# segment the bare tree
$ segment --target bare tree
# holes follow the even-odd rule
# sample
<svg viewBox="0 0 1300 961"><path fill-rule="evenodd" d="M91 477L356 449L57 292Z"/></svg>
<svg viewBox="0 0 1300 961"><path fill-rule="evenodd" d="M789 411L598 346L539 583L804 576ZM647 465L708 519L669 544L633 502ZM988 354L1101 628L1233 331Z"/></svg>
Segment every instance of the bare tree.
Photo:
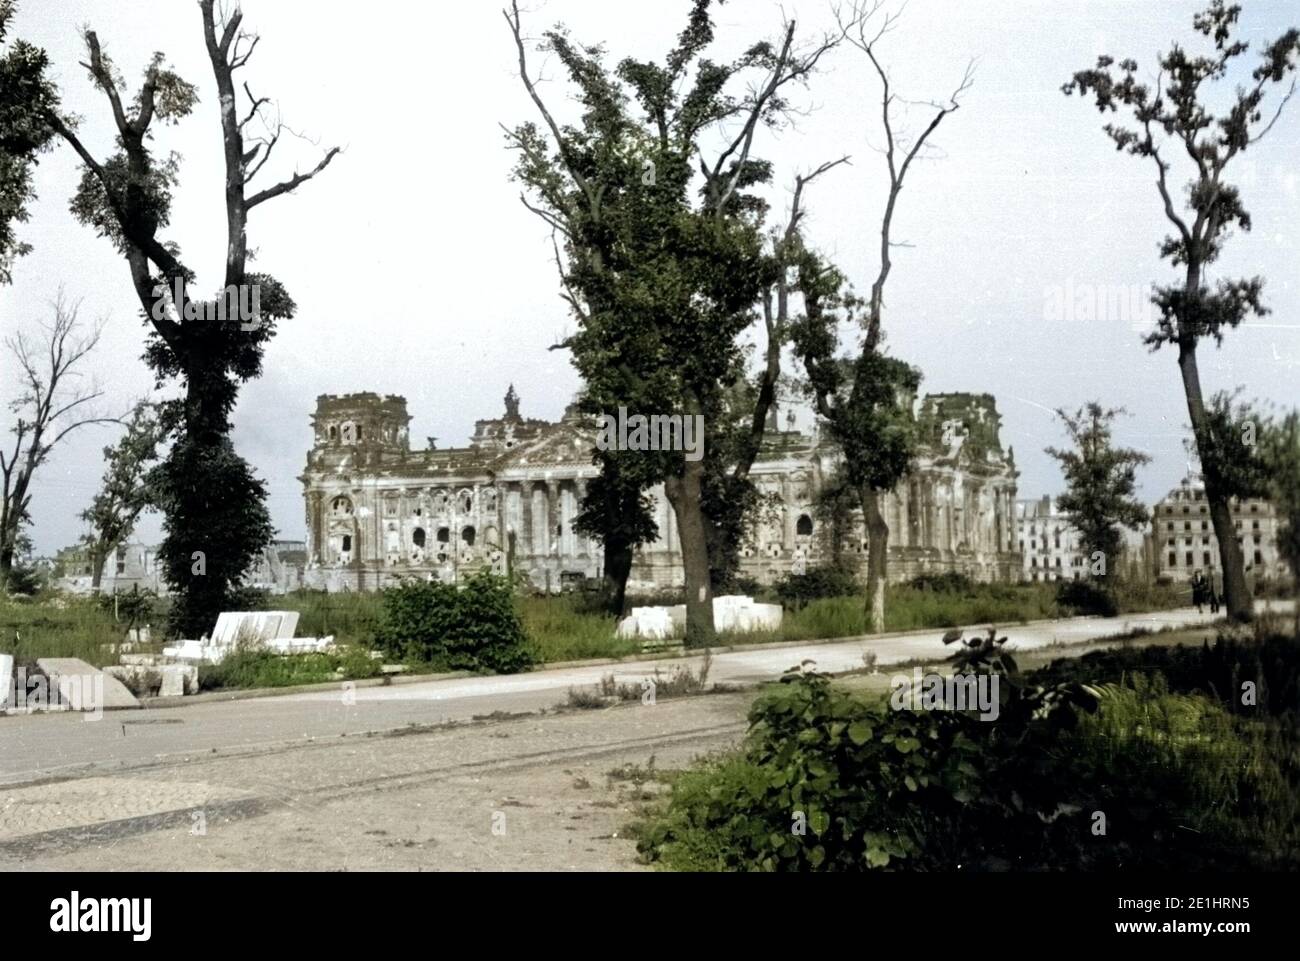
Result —
<svg viewBox="0 0 1300 961"><path fill-rule="evenodd" d="M87 329L79 321L80 301L70 303L61 287L51 305L53 320L36 324L42 332L36 338L21 331L5 339L4 344L19 368L20 394L8 405L15 418L12 443L0 450L0 592L7 590L23 525L29 522L33 476L63 439L79 428L90 424L116 422L117 418L95 415L92 404L103 395L101 389L83 382L79 367L100 341L102 321Z"/></svg>
<svg viewBox="0 0 1300 961"><path fill-rule="evenodd" d="M946 101L920 104L929 109L929 120L920 133L910 137L900 130L894 108L902 103L879 56L878 44L894 27L900 14L883 12L884 0L855 3L835 11L845 38L868 58L881 84L879 112L888 185L879 228L879 262L866 303L837 294L840 279L832 269L805 269L803 282L809 317L797 347L808 369L812 396L845 458L845 479L858 493L868 544L869 607L874 631L883 631L889 531L879 500L910 470L912 443L907 429L910 412L898 409L899 397L909 395L919 383L919 375L909 366L882 353L885 286L893 266L892 251L901 244L892 237L894 215L911 164L924 155L931 136L947 116L959 108L959 99L973 83L973 61L968 63L962 77ZM826 308L843 305L849 312L863 306L863 339L855 357L842 359L834 356L837 340L830 328L837 320Z"/></svg>

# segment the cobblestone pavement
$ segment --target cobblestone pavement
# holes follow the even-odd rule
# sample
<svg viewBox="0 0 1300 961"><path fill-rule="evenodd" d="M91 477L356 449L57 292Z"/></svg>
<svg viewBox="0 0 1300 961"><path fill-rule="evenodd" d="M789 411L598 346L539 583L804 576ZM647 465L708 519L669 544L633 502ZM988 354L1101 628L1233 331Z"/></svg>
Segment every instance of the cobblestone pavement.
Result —
<svg viewBox="0 0 1300 961"><path fill-rule="evenodd" d="M625 828L663 786L643 774L655 767L679 767L738 742L752 693L719 695L482 722L398 735L350 736L244 754L169 759L113 776L94 776L0 789L0 870L571 870L641 870Z"/></svg>

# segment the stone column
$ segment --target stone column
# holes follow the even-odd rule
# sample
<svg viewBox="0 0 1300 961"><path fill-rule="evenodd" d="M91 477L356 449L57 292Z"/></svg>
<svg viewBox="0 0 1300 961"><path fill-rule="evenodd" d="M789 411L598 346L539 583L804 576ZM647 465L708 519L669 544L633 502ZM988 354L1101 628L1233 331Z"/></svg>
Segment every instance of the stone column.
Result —
<svg viewBox="0 0 1300 961"><path fill-rule="evenodd" d="M928 548L938 548L937 529L938 510L937 499L937 490L934 476L930 474L925 477L924 484L922 522L924 533L924 546Z"/></svg>
<svg viewBox="0 0 1300 961"><path fill-rule="evenodd" d="M582 506L587 490L587 479L579 477L574 479L575 499L575 515L582 510ZM593 552L590 538L584 535L575 541L577 554L583 557L591 557Z"/></svg>
<svg viewBox="0 0 1300 961"><path fill-rule="evenodd" d="M521 517L516 539L519 559L527 558L534 553L533 546L533 522L532 495L533 485L531 481L522 481L517 484L520 494Z"/></svg>
<svg viewBox="0 0 1300 961"><path fill-rule="evenodd" d="M560 539L555 532L556 526L561 523L561 515L559 499L559 482L554 480L546 480L546 487L547 496L546 503L546 535L543 549L551 556L551 544L555 541L557 554L561 548Z"/></svg>
<svg viewBox="0 0 1300 961"><path fill-rule="evenodd" d="M308 534L309 540L307 558L309 564L317 557L324 563L324 542L322 496L321 491L311 491L307 498L308 508Z"/></svg>
<svg viewBox="0 0 1300 961"><path fill-rule="evenodd" d="M781 494L784 507L782 519L781 545L783 552L788 553L792 552L795 546L796 506L793 502L793 486L787 476L782 478Z"/></svg>

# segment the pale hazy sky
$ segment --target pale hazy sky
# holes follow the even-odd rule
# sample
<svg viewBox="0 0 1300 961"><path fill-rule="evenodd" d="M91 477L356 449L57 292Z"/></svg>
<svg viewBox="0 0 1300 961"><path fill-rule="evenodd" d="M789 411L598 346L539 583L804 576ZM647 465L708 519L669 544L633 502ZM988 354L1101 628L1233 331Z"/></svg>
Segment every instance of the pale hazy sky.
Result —
<svg viewBox="0 0 1300 961"><path fill-rule="evenodd" d="M565 355L546 350L571 324L559 297L547 229L520 205L499 126L535 117L514 73L513 45L496 3L245 1L245 22L263 37L243 80L278 101L284 121L305 136L346 150L321 178L251 214L250 238L259 266L285 282L300 308L267 349L264 377L243 389L235 418L237 447L269 483L273 519L285 540L305 536L299 474L310 442L309 419L317 394L371 390L408 397L414 443L436 434L442 447L465 443L475 419L499 415L507 383L515 383L525 415L557 419L579 385ZM1125 318L1088 322L1052 313L1048 292L1165 283L1173 274L1156 254L1165 230L1149 164L1114 152L1095 109L1058 89L1102 52L1135 57L1147 73L1173 37L1190 41L1192 15L1204 0L913 0L882 51L902 97L943 98L970 58L978 58L974 87L936 135L941 154L908 176L895 234L912 245L895 255L885 320L891 351L922 367L925 391L993 392L1022 472L1019 497L1059 492L1059 473L1042 448L1063 441L1050 410L1096 399L1131 410L1120 439L1155 457L1141 476L1143 495L1153 502L1183 476L1186 413L1172 352L1149 354ZM184 155L170 232L205 287L216 287L224 244L219 128L197 4L188 0L22 0L14 33L48 50L68 108L85 117L84 137L101 157L112 149L105 108L80 69L79 26L91 24L134 89L151 52L159 48L200 91L202 104L179 126L159 129L155 148ZM1245 385L1247 394L1289 405L1300 404L1300 101L1299 97L1265 142L1245 155L1236 171L1255 230L1232 240L1215 276L1262 273L1273 315L1201 350L1205 392ZM801 103L814 109L792 131L761 136L755 151L777 164L776 205L786 204L793 175L845 153L854 161L817 182L809 197L808 238L835 257L863 291L874 274L883 179L876 81L863 55L847 47L834 54ZM151 390L152 378L140 358L144 332L124 261L66 210L80 172L71 151L62 146L42 159L35 181L40 197L20 235L36 247L0 294L0 333L38 319L59 283L109 322L94 368L116 408ZM535 0L525 22L533 33L562 20L579 40L605 43L611 56L661 57L684 24L688 1ZM63 445L38 476L32 533L41 554L74 541L101 472L100 448L115 437L111 429L87 428ZM827 0L732 0L718 12L720 57L779 30L783 10L809 31L830 26ZM1257 46L1300 20L1295 0L1246 0L1241 33ZM315 164L319 147L285 141L274 178ZM557 68L551 63L542 92L562 107ZM13 368L0 365L0 394L11 395ZM157 520L142 525L141 538L157 538Z"/></svg>

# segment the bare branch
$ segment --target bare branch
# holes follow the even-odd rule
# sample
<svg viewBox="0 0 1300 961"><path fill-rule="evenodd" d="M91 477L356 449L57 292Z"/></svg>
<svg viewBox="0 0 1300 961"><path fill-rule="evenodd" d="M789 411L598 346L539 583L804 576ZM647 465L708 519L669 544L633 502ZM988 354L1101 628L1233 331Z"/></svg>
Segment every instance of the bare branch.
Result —
<svg viewBox="0 0 1300 961"><path fill-rule="evenodd" d="M292 191L324 170L334 158L341 152L341 148L334 147L329 150L318 164L312 170L305 174L296 174L288 180L260 192L247 200L246 206L249 210L266 201Z"/></svg>

